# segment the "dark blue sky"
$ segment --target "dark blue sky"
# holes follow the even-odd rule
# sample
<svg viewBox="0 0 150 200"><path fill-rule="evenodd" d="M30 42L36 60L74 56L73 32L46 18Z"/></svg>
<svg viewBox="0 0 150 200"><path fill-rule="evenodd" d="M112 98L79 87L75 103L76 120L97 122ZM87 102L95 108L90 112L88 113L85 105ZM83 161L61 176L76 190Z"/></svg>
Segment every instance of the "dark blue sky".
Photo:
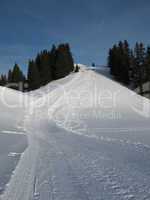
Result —
<svg viewBox="0 0 150 200"><path fill-rule="evenodd" d="M69 0L0 0L0 28L1 26L0 35L0 71L5 71L12 67L15 62L19 63L25 71L26 69L28 59L34 57L37 52L45 48L50 49L53 43L66 42L70 43L75 62L89 64L92 62L99 64L105 64L109 47L116 42L120 40L127 39L132 44L137 41L142 41L146 44L150 44L150 0Z"/></svg>

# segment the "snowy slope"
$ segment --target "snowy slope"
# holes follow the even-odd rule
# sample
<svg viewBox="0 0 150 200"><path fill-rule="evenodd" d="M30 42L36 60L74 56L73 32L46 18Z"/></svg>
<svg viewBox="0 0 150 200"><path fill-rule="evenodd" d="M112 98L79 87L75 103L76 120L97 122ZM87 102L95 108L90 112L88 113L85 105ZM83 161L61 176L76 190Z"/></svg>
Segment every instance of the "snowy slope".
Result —
<svg viewBox="0 0 150 200"><path fill-rule="evenodd" d="M0 131L3 133L15 133L19 134L24 132L24 130L22 130L20 126L24 126L23 125L19 123L22 123L24 116L24 110L26 102L25 95L20 92L10 89L2 87L0 87L0 114L1 112L0 119Z"/></svg>
<svg viewBox="0 0 150 200"><path fill-rule="evenodd" d="M29 146L23 154L14 174L5 192L1 197L2 200L80 200L109 200L125 200L134 199L139 200L150 199L150 162L149 158L150 154L150 118L150 105L149 100L141 97L124 87L104 76L89 70L81 66L82 70L79 73L73 74L65 78L50 84L36 91L32 92L27 95L31 104L23 108L24 117L20 116L20 122L28 137Z"/></svg>

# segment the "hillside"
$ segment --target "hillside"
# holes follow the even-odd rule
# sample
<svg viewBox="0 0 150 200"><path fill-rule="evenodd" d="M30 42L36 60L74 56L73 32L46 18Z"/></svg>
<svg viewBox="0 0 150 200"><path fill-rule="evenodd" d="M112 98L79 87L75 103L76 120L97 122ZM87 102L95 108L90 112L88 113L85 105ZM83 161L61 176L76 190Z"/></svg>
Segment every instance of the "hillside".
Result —
<svg viewBox="0 0 150 200"><path fill-rule="evenodd" d="M124 200L134 199L139 200L150 199L150 176L149 172L150 166L150 162L149 158L150 152L150 136L149 132L150 128L150 101L138 95L103 75L99 74L80 66L81 68L80 72L51 83L39 89L23 95L5 88L7 97L13 101L18 101L20 94L23 99L23 103L26 97L30 103L19 108L15 108L11 111L0 102L1 113L6 113L6 116L1 116L2 122L1 126L6 130L7 124L7 117L13 125L9 127L9 133L14 127L28 136L28 147L22 155L19 163L4 193L1 197L2 200L73 200L117 200Z"/></svg>

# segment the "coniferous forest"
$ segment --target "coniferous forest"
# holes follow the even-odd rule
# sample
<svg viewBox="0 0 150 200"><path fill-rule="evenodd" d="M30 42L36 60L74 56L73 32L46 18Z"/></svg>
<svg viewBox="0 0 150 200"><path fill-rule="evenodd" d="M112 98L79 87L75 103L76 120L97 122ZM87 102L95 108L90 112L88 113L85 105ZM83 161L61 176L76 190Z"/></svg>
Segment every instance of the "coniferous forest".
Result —
<svg viewBox="0 0 150 200"><path fill-rule="evenodd" d="M10 87L14 89L19 89L17 84L21 82L24 87L25 84L29 87L23 88L28 91L37 89L45 85L54 80L62 78L66 76L71 72L78 72L79 70L78 64L74 69L74 63L72 55L69 44L61 44L56 47L54 44L50 50L44 50L37 54L37 56L33 59L29 60L28 65L27 76L25 76L19 65L16 63L13 68L9 70L7 75L3 73L0 77L0 86L6 86ZM145 47L143 43L136 43L134 48L130 48L128 41L124 40L126 41L121 41L116 44L109 50L108 61L108 65L110 68L110 72L116 80L127 86L129 86L133 89L138 87L140 90L140 94L144 94L143 87L143 83L150 82L150 46Z"/></svg>
<svg viewBox="0 0 150 200"><path fill-rule="evenodd" d="M57 47L53 45L51 50L50 51L46 50L44 50L37 54L36 58L31 60L29 60L28 65L27 78L23 73L23 72L19 66L18 64L15 64L12 70L9 70L7 75L2 74L0 78L0 85L2 86L6 86L10 87L14 89L19 89L18 87L18 83L22 83L22 85L26 85L23 83L27 83L28 87L26 88L28 91L33 90L45 85L50 82L64 77L68 75L69 73L74 71L74 63L72 55L70 49L69 44L61 44Z"/></svg>
<svg viewBox="0 0 150 200"><path fill-rule="evenodd" d="M140 94L143 94L143 84L146 82L150 82L150 47L145 47L143 43L136 43L134 48L130 48L129 43L125 40L126 41L121 41L117 44L116 44L109 50L108 63L109 68L110 66L110 71L116 80L128 86L129 86L133 89L139 87L140 91Z"/></svg>

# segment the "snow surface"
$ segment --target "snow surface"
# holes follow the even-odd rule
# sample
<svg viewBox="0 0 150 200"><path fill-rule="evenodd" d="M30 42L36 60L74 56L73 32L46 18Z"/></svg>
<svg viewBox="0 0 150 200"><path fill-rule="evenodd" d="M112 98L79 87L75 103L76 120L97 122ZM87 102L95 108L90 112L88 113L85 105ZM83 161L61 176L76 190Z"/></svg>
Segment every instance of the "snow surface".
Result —
<svg viewBox="0 0 150 200"><path fill-rule="evenodd" d="M6 95L12 104L19 101L21 107L11 109L3 105L5 103L0 101L0 108L5 115L0 117L0 125L6 134L12 132L20 132L27 135L28 139L28 147L22 155L19 163L4 193L1 197L1 200L99 200L150 200L150 158L150 104L149 100L138 95L110 79L102 75L96 73L81 66L81 72L72 74L65 78L52 83L46 86L28 94L23 94L6 89ZM28 104L24 103L25 99L28 99ZM23 101L20 101L23 97Z"/></svg>
<svg viewBox="0 0 150 200"><path fill-rule="evenodd" d="M4 192L6 184L8 183L11 178L12 174L14 171L18 162L19 162L20 158L22 152L24 152L27 146L27 139L25 135L18 134L20 135L12 134L8 134L0 133L0 195Z"/></svg>

